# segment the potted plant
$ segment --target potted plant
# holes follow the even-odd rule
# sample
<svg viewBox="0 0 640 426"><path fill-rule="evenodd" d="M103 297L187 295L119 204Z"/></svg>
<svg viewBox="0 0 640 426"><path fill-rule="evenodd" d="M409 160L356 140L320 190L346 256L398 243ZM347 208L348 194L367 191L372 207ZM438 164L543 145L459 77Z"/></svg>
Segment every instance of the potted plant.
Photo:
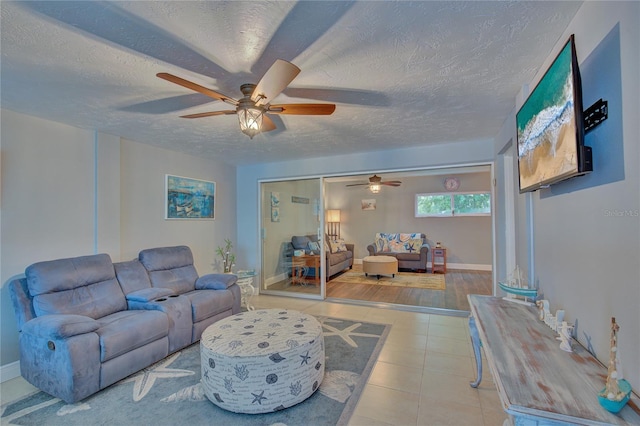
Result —
<svg viewBox="0 0 640 426"><path fill-rule="evenodd" d="M235 264L235 255L231 251L233 246L230 239L225 239L225 246L223 247L218 246L216 250L216 254L221 257L223 264L223 273L231 273L232 268Z"/></svg>

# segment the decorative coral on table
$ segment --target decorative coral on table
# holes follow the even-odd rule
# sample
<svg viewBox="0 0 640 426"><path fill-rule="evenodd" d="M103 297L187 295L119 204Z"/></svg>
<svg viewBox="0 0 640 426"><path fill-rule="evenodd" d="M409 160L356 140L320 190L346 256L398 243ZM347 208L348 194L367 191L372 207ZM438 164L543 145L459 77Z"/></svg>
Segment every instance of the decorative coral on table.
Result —
<svg viewBox="0 0 640 426"><path fill-rule="evenodd" d="M616 322L613 316L611 320L610 347L610 354L607 378L605 387L598 395L599 402L605 409L613 413L618 413L629 400L631 391L631 386L626 380L622 379L621 371L619 371L619 364L617 354L617 333L620 327Z"/></svg>

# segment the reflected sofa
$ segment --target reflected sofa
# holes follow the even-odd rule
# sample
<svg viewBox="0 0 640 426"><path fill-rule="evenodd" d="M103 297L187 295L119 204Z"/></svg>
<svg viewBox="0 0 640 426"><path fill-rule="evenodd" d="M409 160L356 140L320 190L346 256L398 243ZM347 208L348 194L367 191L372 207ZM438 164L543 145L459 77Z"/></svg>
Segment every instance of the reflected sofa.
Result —
<svg viewBox="0 0 640 426"><path fill-rule="evenodd" d="M354 244L345 244L343 250L338 251L335 244L329 244L325 247L321 247L317 235L307 235L305 236L293 236L291 240L288 256L293 256L294 250L304 250L307 255L313 250L316 255L321 251L325 251L325 273L327 280L332 276L346 269L352 268L353 264ZM319 244L319 248L312 250L309 245L310 242Z"/></svg>
<svg viewBox="0 0 640 426"><path fill-rule="evenodd" d="M143 250L135 260L113 264L108 253L39 262L26 268L24 278L13 280L8 287L17 319L19 337L21 374L27 381L44 391L69 403L74 403L162 359L167 355L199 340L203 330L215 321L240 312L240 292L235 275L219 274L198 275L194 266L192 252L186 245Z"/></svg>
<svg viewBox="0 0 640 426"><path fill-rule="evenodd" d="M427 271L427 257L430 247L427 242L425 234L417 233L377 233L374 242L366 247L370 256L376 256L380 255L397 257L399 269L410 269L425 272Z"/></svg>

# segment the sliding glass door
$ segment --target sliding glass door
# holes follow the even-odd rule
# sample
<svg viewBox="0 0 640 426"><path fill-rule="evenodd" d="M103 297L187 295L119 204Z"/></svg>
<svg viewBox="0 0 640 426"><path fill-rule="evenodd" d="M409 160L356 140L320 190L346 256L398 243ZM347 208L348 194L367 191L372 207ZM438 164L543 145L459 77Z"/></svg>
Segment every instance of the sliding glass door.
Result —
<svg viewBox="0 0 640 426"><path fill-rule="evenodd" d="M321 198L322 190L320 178L314 178L261 183L261 209L262 279L260 292L264 294L285 294L303 297L324 298L324 256L322 228L323 224Z"/></svg>

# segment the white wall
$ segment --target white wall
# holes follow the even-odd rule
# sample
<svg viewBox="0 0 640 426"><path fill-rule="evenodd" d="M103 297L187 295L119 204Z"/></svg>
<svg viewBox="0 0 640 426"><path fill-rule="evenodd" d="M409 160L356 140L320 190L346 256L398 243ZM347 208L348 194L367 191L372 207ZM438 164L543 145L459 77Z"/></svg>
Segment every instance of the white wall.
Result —
<svg viewBox="0 0 640 426"><path fill-rule="evenodd" d="M639 160L640 130L639 76L640 54L637 46L640 39L640 2L585 2L541 68L541 72L529 86L534 86L570 34L575 34L577 51L583 81L584 109L600 98L609 101L609 119L586 136L586 144L593 148L594 170L590 175L574 179L531 194L521 195L516 203L517 215L526 220L520 226L518 263L524 265L533 261L533 276L544 296L550 300L552 311L564 308L568 321L577 323L577 338L584 345L590 348L602 362L608 363L610 318L614 316L620 325L619 350L624 375L636 390L640 385L640 270L637 262L640 257L640 196L638 164ZM497 140L497 148L515 137L513 133ZM532 240L533 251L528 249L528 240Z"/></svg>
<svg viewBox="0 0 640 426"><path fill-rule="evenodd" d="M185 244L190 246L194 253L196 267L201 274L214 271L215 248L229 238L235 242L236 173L234 167L220 162L209 161L91 131L8 111L1 110L2 168L2 209L0 245L2 256L1 260L0 365L4 377L14 373L19 356L15 318L7 289L10 280L22 276L26 267L37 261L106 252L116 261L134 258L140 249L166 245ZM215 221L164 221L163 194L165 173L215 181L217 185Z"/></svg>

